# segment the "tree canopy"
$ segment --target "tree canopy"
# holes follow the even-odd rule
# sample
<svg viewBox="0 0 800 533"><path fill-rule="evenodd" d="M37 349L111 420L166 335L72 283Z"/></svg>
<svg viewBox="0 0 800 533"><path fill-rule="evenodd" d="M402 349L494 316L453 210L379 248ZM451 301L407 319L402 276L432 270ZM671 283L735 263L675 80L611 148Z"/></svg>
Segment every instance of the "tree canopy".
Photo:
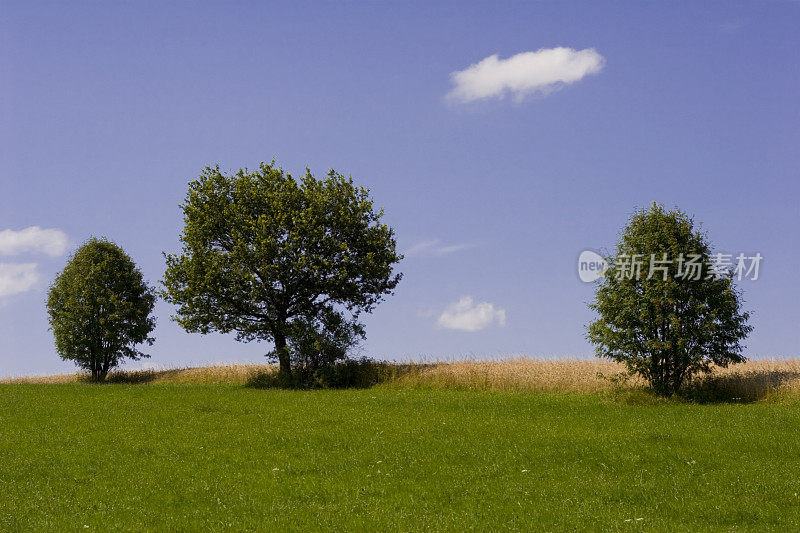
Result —
<svg viewBox="0 0 800 533"><path fill-rule="evenodd" d="M621 235L616 248L616 254L605 258L610 267L598 282L595 299L590 306L600 317L588 326L588 339L595 343L598 356L626 363L629 369L647 379L659 394L670 395L678 391L686 380L700 372L708 372L714 365L723 366L744 361L742 341L753 328L747 324L749 314L741 311L741 295L734 286L732 272L714 267L713 254L706 234L694 228L694 221L680 210L668 211L654 202L649 208L636 211Z"/></svg>
<svg viewBox="0 0 800 533"><path fill-rule="evenodd" d="M104 239L93 238L84 243L74 254L50 287L47 304L50 326L54 334L56 349L62 359L74 361L78 366L90 371L94 379L102 379L125 358L134 359L149 357L135 348L137 344L154 342L150 335L155 326L155 319L150 316L155 304L155 292L144 282L142 274L130 257L116 244Z"/></svg>
<svg viewBox="0 0 800 533"><path fill-rule="evenodd" d="M166 254L167 268L163 282L165 298L179 307L174 319L189 332L235 332L240 341L262 340L274 342L275 350L270 355L278 359L282 375L291 376L292 351L308 346L341 348L343 343L364 334L358 315L368 312L396 287L402 276L392 270L402 257L397 253L393 230L382 221L383 210L375 210L368 190L332 170L324 179L316 179L308 170L299 180L273 163L262 163L257 170L242 169L227 175L217 167L208 167L191 183L182 207L185 226L180 238L184 246L180 254ZM314 356L305 352L295 360ZM331 342L319 342L322 334Z"/></svg>

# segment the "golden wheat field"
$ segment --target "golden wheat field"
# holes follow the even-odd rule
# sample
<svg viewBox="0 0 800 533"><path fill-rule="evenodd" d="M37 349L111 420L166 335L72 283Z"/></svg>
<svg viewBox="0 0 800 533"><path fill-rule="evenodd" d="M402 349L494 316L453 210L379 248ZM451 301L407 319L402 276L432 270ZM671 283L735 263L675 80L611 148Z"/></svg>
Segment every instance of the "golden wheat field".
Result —
<svg viewBox="0 0 800 533"><path fill-rule="evenodd" d="M646 384L638 377L629 375L624 365L601 360L552 360L524 358L505 360L391 364L382 364L381 386L446 388L468 390L485 390L519 392L586 393L600 393L644 390ZM687 397L702 400L761 401L800 401L800 359L780 359L776 360L756 360L724 368L717 368L710 374L695 378L686 387ZM108 380L113 383L174 384L217 384L246 385L254 382L260 377L273 375L278 371L274 365L218 365L201 367L117 372L110 374ZM85 375L78 373L47 376L18 377L2 379L0 383L25 383L54 384L85 381Z"/></svg>

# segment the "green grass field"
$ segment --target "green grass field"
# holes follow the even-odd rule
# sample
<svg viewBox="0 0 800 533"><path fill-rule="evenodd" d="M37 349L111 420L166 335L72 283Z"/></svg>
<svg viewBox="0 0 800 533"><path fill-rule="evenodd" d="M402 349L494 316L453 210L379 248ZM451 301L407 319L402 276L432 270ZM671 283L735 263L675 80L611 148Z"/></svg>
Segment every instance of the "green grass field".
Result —
<svg viewBox="0 0 800 533"><path fill-rule="evenodd" d="M800 530L800 410L797 406L765 403L700 405L671 402L654 405L631 405L594 394L513 393L380 387L371 389L302 391L261 390L229 385L21 385L0 385L0 530L194 530L201 529L340 530L567 530Z"/></svg>

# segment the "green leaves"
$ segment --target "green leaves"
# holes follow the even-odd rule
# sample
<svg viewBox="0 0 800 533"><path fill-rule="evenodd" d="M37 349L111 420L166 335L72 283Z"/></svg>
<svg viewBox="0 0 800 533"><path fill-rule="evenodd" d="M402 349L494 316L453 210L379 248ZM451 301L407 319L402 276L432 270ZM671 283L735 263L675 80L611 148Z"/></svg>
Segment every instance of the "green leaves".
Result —
<svg viewBox="0 0 800 533"><path fill-rule="evenodd" d="M685 381L696 373L709 371L712 365L724 366L744 360L740 343L752 329L747 323L749 315L741 311L741 296L735 289L730 275L718 277L702 275L697 279L685 276L680 262L672 260L663 276L648 276L659 259L695 256L704 264L709 263L712 253L705 233L695 230L693 220L678 210L666 211L661 205L654 203L648 208L635 212L623 232L616 247L616 256L607 258L611 268L609 274L599 280L594 301L589 306L599 314L599 319L589 325L587 337L595 344L597 355L626 363L631 371L637 372L650 381L657 392L668 395L677 392ZM615 275L614 271L623 259L638 256L643 258L642 275L629 277Z"/></svg>
<svg viewBox="0 0 800 533"><path fill-rule="evenodd" d="M134 348L137 344L154 342L149 336L155 326L155 319L150 316L155 304L155 293L144 281L141 273L131 259L119 246L105 239L91 239L78 249L50 287L47 304L51 329L54 333L56 348L62 359L72 360L80 367L91 371L94 378L102 378L124 358L137 359L148 356Z"/></svg>
<svg viewBox="0 0 800 533"><path fill-rule="evenodd" d="M272 164L262 164L255 172L243 169L227 176L216 167L208 167L191 183L183 206L185 227L181 237L183 248L180 254L166 254L167 269L163 282L165 299L179 306L175 319L188 331L207 333L211 331L236 332L240 340L269 340L280 346L293 331L308 330L308 325L329 322L332 313L351 315L345 323L355 322L361 313L370 312L399 282L401 275L393 273L393 267L402 257L397 253L393 229L381 222L382 212L374 210L368 190L332 170L324 179L317 179L308 171L298 180ZM291 328L294 321L304 321L306 328Z"/></svg>

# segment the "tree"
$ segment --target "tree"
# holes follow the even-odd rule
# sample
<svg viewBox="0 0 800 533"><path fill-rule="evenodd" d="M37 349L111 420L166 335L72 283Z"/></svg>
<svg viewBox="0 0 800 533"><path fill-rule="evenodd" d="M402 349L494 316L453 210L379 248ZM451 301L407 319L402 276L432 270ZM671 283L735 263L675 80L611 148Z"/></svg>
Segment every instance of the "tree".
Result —
<svg viewBox="0 0 800 533"><path fill-rule="evenodd" d="M648 208L635 211L616 246L616 256L606 258L609 267L598 282L595 299L590 306L600 317L588 326L588 339L595 344L598 356L625 363L630 371L637 373L649 381L657 394L671 395L679 391L683 383L697 373L709 372L714 365L722 367L744 361L741 342L753 328L747 324L749 314L741 311L741 295L733 285L733 275L729 269L712 267L715 263L706 233L694 230L694 221L679 210L666 211L661 205L654 203ZM642 262L637 276L637 261Z"/></svg>
<svg viewBox="0 0 800 533"><path fill-rule="evenodd" d="M155 326L155 319L150 316L155 304L155 292L146 284L140 271L128 255L118 245L105 239L92 238L82 245L74 254L49 288L47 305L50 327L54 334L56 349L62 359L74 361L79 367L90 371L93 379L101 380L126 357L133 360L150 357L136 349L137 344L154 342L150 335Z"/></svg>
<svg viewBox="0 0 800 533"><path fill-rule="evenodd" d="M289 324L290 331L287 337L291 364L313 371L330 365L347 357L348 353L365 335L363 326L355 320L347 320L342 313L328 312L323 314L315 320L310 320L303 318L298 319Z"/></svg>
<svg viewBox="0 0 800 533"><path fill-rule="evenodd" d="M364 334L358 319L361 313L369 313L400 282L401 274L393 274L393 265L400 261L392 228L381 222L383 211L375 211L368 190L332 170L319 181L308 171L298 180L272 163L253 171L243 169L226 176L217 167L208 167L190 184L183 208L185 227L181 236L182 254L166 254L167 268L163 282L165 299L179 306L175 320L189 332L235 332L239 341L263 340L275 343L271 356L279 360L281 379L291 379L292 353L314 344L308 338L315 337L318 346L343 348L343 341ZM329 340L318 344L323 335Z"/></svg>

